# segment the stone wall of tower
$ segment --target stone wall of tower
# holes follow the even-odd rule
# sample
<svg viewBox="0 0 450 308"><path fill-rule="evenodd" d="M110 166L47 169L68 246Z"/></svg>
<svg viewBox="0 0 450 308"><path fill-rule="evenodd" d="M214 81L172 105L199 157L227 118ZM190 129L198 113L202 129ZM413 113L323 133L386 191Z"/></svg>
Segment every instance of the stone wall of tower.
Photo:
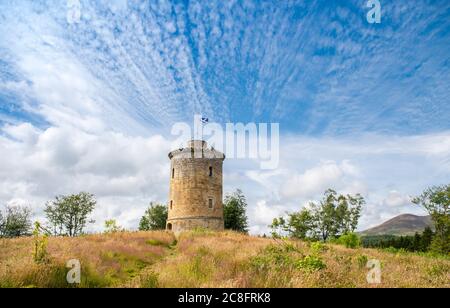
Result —
<svg viewBox="0 0 450 308"><path fill-rule="evenodd" d="M219 152L207 148L206 143L199 141L191 144L186 148L171 152L168 156L171 158L169 207L168 214L167 228L176 232L202 227L215 230L223 230L224 226L223 217L222 191L223 179L222 173L223 155ZM194 150L200 150L200 153L195 154Z"/></svg>

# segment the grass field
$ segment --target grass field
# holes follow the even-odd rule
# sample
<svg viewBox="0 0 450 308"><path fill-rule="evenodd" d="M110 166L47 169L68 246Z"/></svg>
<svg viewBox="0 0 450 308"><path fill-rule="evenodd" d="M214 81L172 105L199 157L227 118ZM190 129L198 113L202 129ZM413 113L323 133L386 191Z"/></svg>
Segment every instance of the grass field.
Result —
<svg viewBox="0 0 450 308"><path fill-rule="evenodd" d="M33 259L34 238L0 239L0 287L243 287L371 287L450 287L450 259L445 257L434 257L409 253L399 253L369 249L350 249L335 245L312 244L298 241L284 241L250 236L229 232L216 233L200 230L181 234L176 239L173 234L165 232L125 232L110 234L91 235L75 238L48 238L47 256L45 263L36 264ZM81 263L81 283L77 285L69 285L66 280L67 271L66 262L72 259L78 259ZM369 259L379 260L381 264L381 284L367 284L366 276L369 270L365 265Z"/></svg>

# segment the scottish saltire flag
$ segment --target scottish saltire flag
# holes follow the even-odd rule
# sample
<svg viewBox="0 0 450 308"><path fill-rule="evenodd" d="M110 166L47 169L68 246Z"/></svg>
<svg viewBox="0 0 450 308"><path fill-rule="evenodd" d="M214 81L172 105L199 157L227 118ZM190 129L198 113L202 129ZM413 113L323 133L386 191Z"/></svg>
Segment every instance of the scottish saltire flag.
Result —
<svg viewBox="0 0 450 308"><path fill-rule="evenodd" d="M205 117L202 117L201 119L202 123L208 123L209 121L209 119Z"/></svg>

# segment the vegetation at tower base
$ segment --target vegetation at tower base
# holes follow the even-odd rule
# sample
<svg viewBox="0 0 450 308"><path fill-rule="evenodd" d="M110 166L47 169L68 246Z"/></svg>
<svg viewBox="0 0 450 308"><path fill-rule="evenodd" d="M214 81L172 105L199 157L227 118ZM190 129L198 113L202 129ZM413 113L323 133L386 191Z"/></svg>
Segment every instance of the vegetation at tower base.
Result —
<svg viewBox="0 0 450 308"><path fill-rule="evenodd" d="M139 226L140 231L163 230L166 228L166 224L168 216L168 211L167 206L153 203L150 204L149 208L145 212L140 221Z"/></svg>
<svg viewBox="0 0 450 308"><path fill-rule="evenodd" d="M138 232L121 232L73 237L43 237L37 233L35 237L26 237L10 239L0 239L0 287L191 287L263 287L449 287L450 261L449 257L399 251L395 252L361 248L351 249L330 243L310 242L293 239L282 240L251 236L229 231L219 232L203 229L180 233L176 241L172 232L160 231ZM67 272L66 263L72 259L79 259L81 264L81 285L69 285L66 281ZM382 284L369 284L366 279L368 271L365 264L372 259L380 260L382 267Z"/></svg>
<svg viewBox="0 0 450 308"><path fill-rule="evenodd" d="M227 229L245 233L248 232L248 219L246 215L246 211L247 205L246 199L243 193L239 188L234 193L226 196L224 202L224 221L225 229Z"/></svg>
<svg viewBox="0 0 450 308"><path fill-rule="evenodd" d="M325 192L323 200L318 203L311 202L308 208L304 208L298 212L288 213L287 218L281 217L274 219L272 224L269 226L272 230L272 235L279 238L283 233L287 233L291 238L319 240L324 241L338 238L345 235L350 239L348 235L354 232L358 224L362 207L365 203L364 198L358 194L354 196L350 195L338 195L336 191L329 189Z"/></svg>

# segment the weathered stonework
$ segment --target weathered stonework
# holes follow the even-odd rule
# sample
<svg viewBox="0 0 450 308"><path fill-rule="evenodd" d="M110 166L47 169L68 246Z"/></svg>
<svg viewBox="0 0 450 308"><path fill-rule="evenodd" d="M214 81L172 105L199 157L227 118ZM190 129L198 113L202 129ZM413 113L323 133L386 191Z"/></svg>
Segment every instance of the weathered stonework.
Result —
<svg viewBox="0 0 450 308"><path fill-rule="evenodd" d="M191 141L186 148L173 151L169 153L169 158L171 159L170 188L167 229L175 232L179 232L200 227L216 230L224 230L222 195L222 187L223 183L222 168L223 162L225 158L223 154L211 148L208 148L206 142L202 141Z"/></svg>

